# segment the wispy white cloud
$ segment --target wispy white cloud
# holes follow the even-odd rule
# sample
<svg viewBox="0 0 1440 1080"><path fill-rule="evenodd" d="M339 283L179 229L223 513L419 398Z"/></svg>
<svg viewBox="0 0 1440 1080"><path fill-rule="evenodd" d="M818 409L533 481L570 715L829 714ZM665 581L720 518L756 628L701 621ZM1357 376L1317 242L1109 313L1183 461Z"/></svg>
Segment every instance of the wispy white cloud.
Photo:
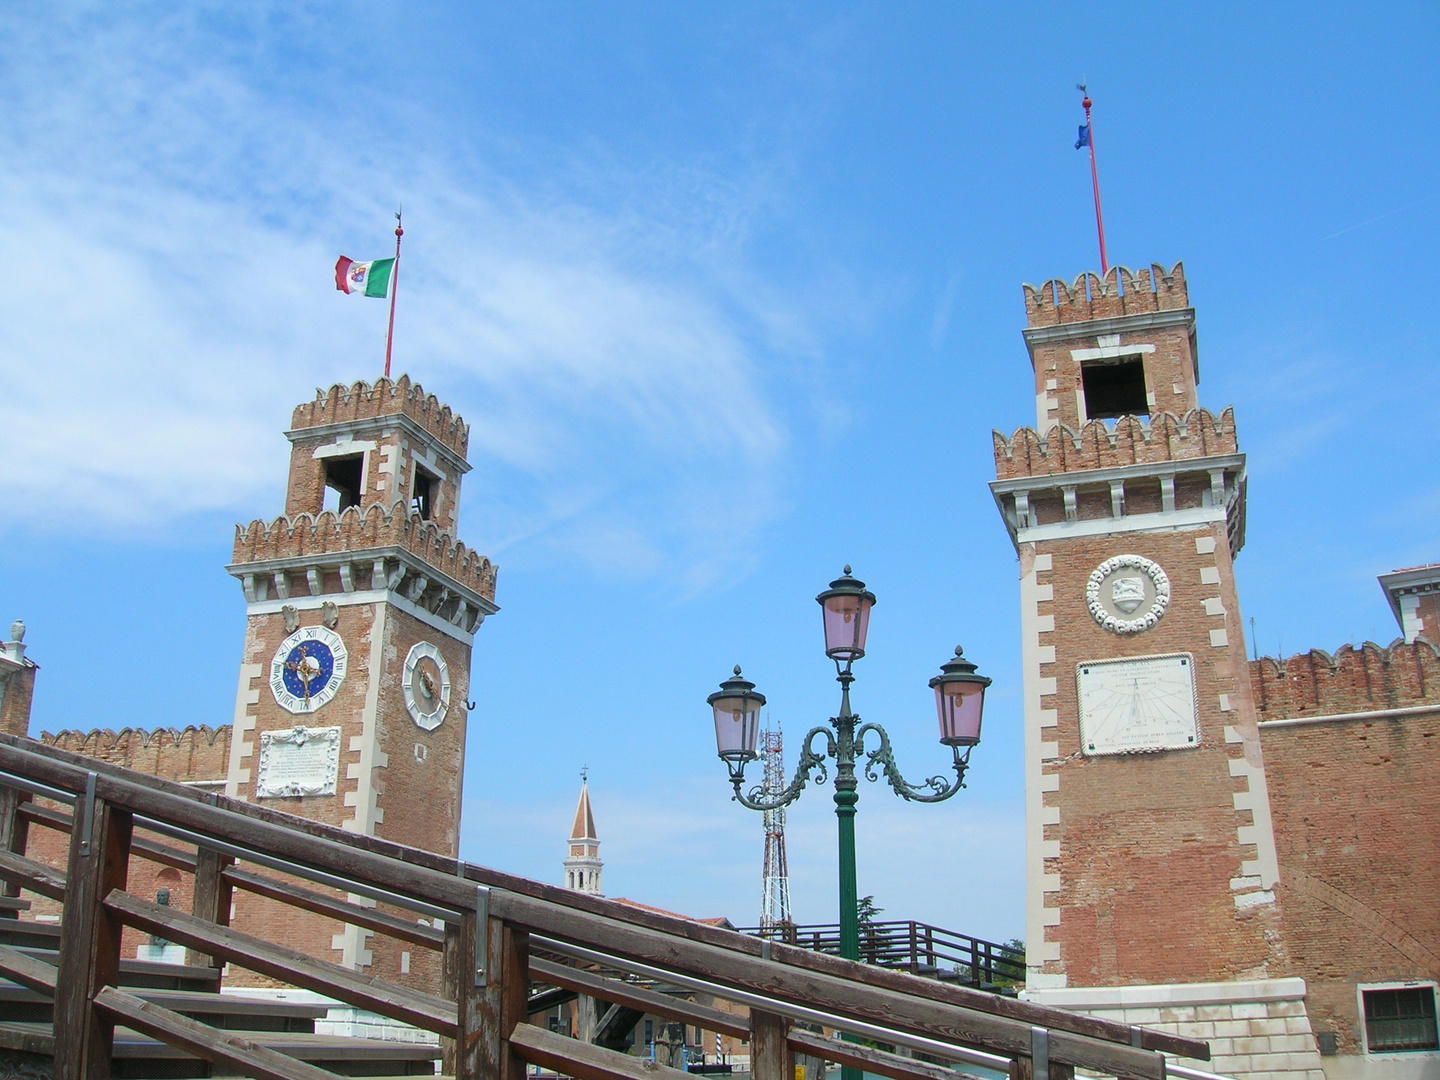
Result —
<svg viewBox="0 0 1440 1080"><path fill-rule="evenodd" d="M396 363L436 390L472 423L472 457L504 483L487 488L480 546L518 545L525 558L582 551L600 567L624 574L665 575L691 590L743 559L755 532L784 506L778 480L788 439L780 355L817 350L804 316L774 287L757 287L742 250L765 180L709 177L703 170L597 158L550 168L543 185L509 179L481 161L482 146L454 145L443 121L396 101L360 116L348 104L334 26L305 26L305 42L332 41L329 52L303 57L315 69L299 80L279 62L298 16L262 8L237 16L220 7L126 17L98 7L80 15L10 15L0 26L6 63L0 77L0 195L10 214L0 253L14 272L0 329L0 427L19 452L0 473L0 492L12 506L67 504L72 520L104 529L167 528L205 510L247 517L277 509L289 409L316 386L379 374L385 305L337 297L328 281L335 254L383 255L390 200L406 196L407 226ZM701 507L722 488L750 511L718 536ZM549 163L538 146L530 166ZM391 133L404 126L403 153Z"/></svg>

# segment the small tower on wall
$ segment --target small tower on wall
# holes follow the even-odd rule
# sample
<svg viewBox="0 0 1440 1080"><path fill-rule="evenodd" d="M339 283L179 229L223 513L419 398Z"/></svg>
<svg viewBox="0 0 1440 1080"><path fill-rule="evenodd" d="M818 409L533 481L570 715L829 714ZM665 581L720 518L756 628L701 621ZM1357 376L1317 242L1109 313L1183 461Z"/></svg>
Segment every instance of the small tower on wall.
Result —
<svg viewBox="0 0 1440 1080"><path fill-rule="evenodd" d="M494 612L495 567L456 539L461 480L467 470L468 425L405 376L330 388L295 409L287 436L292 446L284 515L237 528L231 573L242 585L248 616L225 793L352 831L454 856L458 849L473 639L484 619ZM334 937L346 965L368 966L367 932L351 927Z"/></svg>
<svg viewBox="0 0 1440 1080"><path fill-rule="evenodd" d="M1046 1003L1117 1015L1125 1008L1242 1008L1260 1017L1287 984L1276 889L1279 870L1232 563L1245 536L1246 470L1230 408L1216 415L1199 406L1195 321L1181 264L1132 273L1124 268L1024 289L1037 408L1037 426L995 436L994 496L1019 558L1024 681L1027 848L1027 994ZM1244 1076L1249 1058L1217 1071ZM1305 1073L1267 1062L1264 1070Z"/></svg>
<svg viewBox="0 0 1440 1080"><path fill-rule="evenodd" d="M568 843L568 855L564 862L565 884L568 889L598 896L603 895L602 882L603 861L599 858L599 844L588 791L588 779L582 772L582 786Z"/></svg>
<svg viewBox="0 0 1440 1080"><path fill-rule="evenodd" d="M1423 566L1402 569L1380 576L1379 580L1402 631L1404 643L1409 644L1422 637L1434 644L1440 645L1440 564L1428 564Z"/></svg>
<svg viewBox="0 0 1440 1080"><path fill-rule="evenodd" d="M9 642L0 641L0 732L22 736L28 735L37 663L25 656L25 623L17 619L11 624Z"/></svg>

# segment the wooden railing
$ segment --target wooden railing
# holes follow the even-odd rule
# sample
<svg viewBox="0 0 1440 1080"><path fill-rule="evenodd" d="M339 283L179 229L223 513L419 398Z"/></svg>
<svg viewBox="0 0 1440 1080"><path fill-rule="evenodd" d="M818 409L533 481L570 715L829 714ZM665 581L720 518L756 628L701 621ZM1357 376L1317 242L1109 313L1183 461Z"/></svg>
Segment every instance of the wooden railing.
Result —
<svg viewBox="0 0 1440 1080"><path fill-rule="evenodd" d="M627 907L161 780L13 736L0 736L0 880L64 904L57 967L10 946L0 946L0 975L54 999L55 1080L99 1080L110 1075L114 1027L120 1024L212 1062L228 1072L274 1080L331 1080L334 1074L195 1020L119 988L122 929L133 927L189 948L187 963L208 970L229 963L434 1033L441 1038L444 1072L461 1080L525 1080L527 1063L586 1080L662 1080L682 1073L530 1024L532 986L559 987L750 1041L754 1080L789 1080L797 1053L851 1065L898 1080L954 1080L954 1071L849 1039L919 1050L934 1059L1008 1070L1015 1080L1070 1080L1074 1069L1132 1080L1165 1080L1165 1053L1208 1060L1206 1043L1035 1005ZM286 907L319 914L442 954L443 986L437 995L307 955L227 926L235 888ZM154 861L193 876L192 912L179 911L126 892L131 859ZM26 856L29 830L38 827L69 833L68 866L63 874ZM647 989L647 979L747 1006L748 1018ZM352 902L348 896L369 897L379 908ZM847 1033L849 1040L817 1033L817 1029Z"/></svg>
<svg viewBox="0 0 1440 1080"><path fill-rule="evenodd" d="M862 923L858 936L861 962L908 970L913 974L937 972L974 987L992 987L1003 982L1022 983L1026 975L1024 953L1005 945L915 921L877 921ZM838 924L782 924L769 927L743 928L739 931L802 948L839 955L841 930Z"/></svg>

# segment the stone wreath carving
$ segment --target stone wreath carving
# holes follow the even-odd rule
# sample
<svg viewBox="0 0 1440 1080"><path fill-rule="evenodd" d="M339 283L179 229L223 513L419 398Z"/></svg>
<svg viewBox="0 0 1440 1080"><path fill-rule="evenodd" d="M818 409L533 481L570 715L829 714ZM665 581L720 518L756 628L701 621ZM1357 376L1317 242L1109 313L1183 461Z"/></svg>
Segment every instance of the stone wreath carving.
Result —
<svg viewBox="0 0 1440 1080"><path fill-rule="evenodd" d="M1105 560L1090 575L1086 589L1086 602L1093 619L1107 631L1122 634L1135 634L1152 628L1167 611L1171 595L1170 581L1164 570L1155 562L1138 555L1124 554Z"/></svg>

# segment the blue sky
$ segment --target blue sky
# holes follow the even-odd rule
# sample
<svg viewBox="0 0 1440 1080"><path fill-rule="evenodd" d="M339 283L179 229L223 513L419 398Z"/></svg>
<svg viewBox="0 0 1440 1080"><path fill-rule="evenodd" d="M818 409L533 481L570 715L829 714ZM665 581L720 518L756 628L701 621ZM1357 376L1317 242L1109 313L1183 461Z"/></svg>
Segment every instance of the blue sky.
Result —
<svg viewBox="0 0 1440 1080"><path fill-rule="evenodd" d="M44 5L0 14L0 251L10 272L0 305L0 622L23 616L40 673L35 728L228 723L244 622L240 588L225 574L234 524L281 511L290 409L321 386L380 373L385 306L334 292L334 258L385 255L396 202L406 213L395 361L473 425L460 536L500 564L499 614L484 625L475 652L464 855L506 869L556 881L581 766L589 765L609 894L748 924L759 915L760 819L728 801L703 699L738 661L766 694L790 741L836 708L813 597L849 561L880 597L854 698L858 712L887 725L912 778L944 767L926 682L958 641L995 681L968 792L939 807L910 806L867 786L860 805L860 887L894 918L918 918L998 940L1023 933L1018 603L1014 555L989 496L992 430L1034 422L1020 285L1097 267L1087 159L1074 149L1080 76L1092 87L1111 261L1132 266L1184 260L1198 316L1203 404L1235 407L1250 474L1249 542L1238 562L1243 609L1265 653L1396 636L1375 574L1440 558L1435 339L1440 12L1433 3L1115 7L907 4L432 5ZM791 810L789 848L796 918L834 919L834 820L823 788Z"/></svg>

